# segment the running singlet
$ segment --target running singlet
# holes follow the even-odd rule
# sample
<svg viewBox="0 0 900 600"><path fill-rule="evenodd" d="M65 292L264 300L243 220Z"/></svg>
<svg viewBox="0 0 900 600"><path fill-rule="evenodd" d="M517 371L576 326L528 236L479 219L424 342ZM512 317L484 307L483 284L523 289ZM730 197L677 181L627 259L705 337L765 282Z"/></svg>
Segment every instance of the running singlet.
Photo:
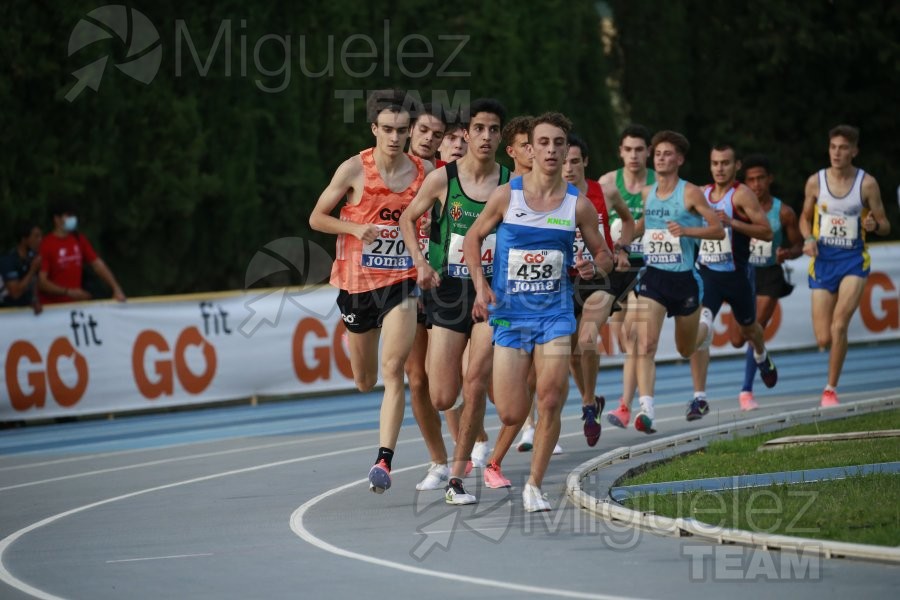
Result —
<svg viewBox="0 0 900 600"><path fill-rule="evenodd" d="M726 237L721 240L705 239L700 241L699 263L713 270L721 272L733 272L737 267L742 269L747 265L749 254L749 244L750 240L747 236L735 231L731 226L725 226ZM734 208L733 198L740 184L735 182L719 201L712 201L713 185L707 185L703 191L707 202L713 210L724 212L729 218L744 221L736 212Z"/></svg>
<svg viewBox="0 0 900 600"><path fill-rule="evenodd" d="M491 317L509 317L539 320L558 315L571 315L574 311L572 285L565 269L574 263L572 247L575 236L576 204L579 192L572 184L568 185L566 195L558 208L547 212L534 212L525 202L521 175L510 181L511 189L509 206L497 230L494 279L491 284L497 301Z"/></svg>
<svg viewBox="0 0 900 600"><path fill-rule="evenodd" d="M611 251L613 248L610 232L610 220L602 187L597 181L591 180L586 180L587 185L586 196L594 206L598 213L598 229L603 239ZM594 260L590 251L585 245L580 230L576 229L576 234L575 241L573 245L573 252L576 257L580 250L585 260ZM572 268L569 275L573 275L577 272Z"/></svg>
<svg viewBox="0 0 900 600"><path fill-rule="evenodd" d="M703 218L688 211L684 205L684 192L686 181L680 178L669 198L661 199L657 196L658 183L653 185L648 195L644 215L645 222L644 245L644 258L647 265L663 270L677 272L684 272L693 270L697 249L697 240L693 238L677 237L672 235L667 228L667 221L675 221L685 227L703 227Z"/></svg>
<svg viewBox="0 0 900 600"><path fill-rule="evenodd" d="M624 181L623 169L619 168L616 172L616 185L621 196L630 210L635 221L641 218L643 214L644 206L641 192L633 193L629 192ZM634 239L627 247L630 259L640 259L643 253L642 236ZM612 239L613 243L617 242L621 233L621 223L619 215L614 212L610 216L610 220L612 227ZM655 171L648 168L646 181L646 185L652 185L656 182Z"/></svg>
<svg viewBox="0 0 900 600"><path fill-rule="evenodd" d="M755 266L766 267L776 265L777 249L781 247L784 234L781 221L780 214L782 203L780 199L773 197L772 202L772 206L766 214L767 219L773 232L773 241L765 241L752 238L750 242L750 252L749 263Z"/></svg>
<svg viewBox="0 0 900 600"><path fill-rule="evenodd" d="M357 205L344 204L340 212L340 220L376 225L379 231L376 239L371 243L365 244L353 235L340 233L337 238L336 257L331 274L330 284L351 293L362 293L397 283L417 276L412 259L407 251L397 222L401 214L415 196L424 178L424 169L421 159L408 155L416 166L417 175L410 185L402 192L393 192L382 180L374 160L374 147L359 153L364 169L364 188L361 200Z"/></svg>
<svg viewBox="0 0 900 600"><path fill-rule="evenodd" d="M432 226L428 257L430 266L443 277L447 276L455 278L470 279L470 273L463 256L463 241L466 234L485 206L485 202L481 202L468 197L460 183L457 163L453 162L446 165L448 181L447 194L442 212ZM482 269L486 277L492 277L495 246L495 233L491 233L483 242L481 252ZM510 173L508 168L501 165L498 186L509 182Z"/></svg>
<svg viewBox="0 0 900 600"><path fill-rule="evenodd" d="M861 224L868 211L863 205L862 194L862 184L865 173L862 169L857 169L857 175L848 193L840 198L834 197L828 188L826 170L824 169L818 172L819 186L819 194L815 208L813 223L813 235L817 238L818 252L817 260L829 261L858 258L862 254L867 257L867 250L865 240L865 231Z"/></svg>

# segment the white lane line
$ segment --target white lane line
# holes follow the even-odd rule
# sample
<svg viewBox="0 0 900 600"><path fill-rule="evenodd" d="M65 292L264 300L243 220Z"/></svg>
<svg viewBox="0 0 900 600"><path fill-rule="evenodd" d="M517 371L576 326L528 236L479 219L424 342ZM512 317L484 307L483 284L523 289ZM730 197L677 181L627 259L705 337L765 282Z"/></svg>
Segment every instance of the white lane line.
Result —
<svg viewBox="0 0 900 600"><path fill-rule="evenodd" d="M330 497L353 487L363 485L367 480L361 479L333 488L306 502L295 510L290 519L290 527L300 538L319 549L339 556L408 573L452 581L457 583L461 582L488 587L497 588L525 593L566 598L574 598L590 600L640 600L639 598L601 594L596 594L527 585L499 580L434 570L375 557L339 548L317 537L305 527L304 518L307 512L317 504ZM391 472L398 472L410 469L410 467Z"/></svg>
<svg viewBox="0 0 900 600"><path fill-rule="evenodd" d="M86 504L40 520L17 531L0 540L0 581L22 592L42 600L65 600L65 599L35 587L17 578L7 569L3 559L5 553L10 546L25 535L29 533L66 517L108 504L154 492L170 489L181 486L213 480L233 475L243 474L291 464L335 456L348 452L371 450L371 444L354 448L295 458L222 472L144 489ZM422 464L392 471L398 472L425 467L428 463Z"/></svg>
<svg viewBox="0 0 900 600"><path fill-rule="evenodd" d="M470 531L476 533L490 531L504 531L509 529L509 526L499 527L486 527L478 528L472 527L467 524L464 528L460 529L440 530L425 530L412 532L413 535L421 535L423 534L428 535L452 533L458 533L466 531Z"/></svg>
<svg viewBox="0 0 900 600"><path fill-rule="evenodd" d="M139 468L155 466L197 459L215 457L247 451L261 450L313 442L325 439L331 440L341 437L358 435L359 431L331 436L320 436L316 438L301 440L293 440L212 452L156 460L122 466L70 474L51 478L26 482L0 487L0 492L57 482ZM778 403L778 407L796 404L809 403L808 399ZM661 423L681 420L681 416L655 419L655 423ZM583 436L583 432L578 431L560 435L560 439ZM419 437L398 441L398 445L424 441ZM719 414L739 413L737 408L720 409ZM563 421L580 420L581 416L573 415L562 419ZM485 431L492 431L499 430L499 426L487 427ZM670 405L662 405L658 409L677 408ZM611 426L607 426L607 432L618 430ZM415 427L411 425L406 428ZM346 450L350 452L356 450Z"/></svg>
<svg viewBox="0 0 900 600"><path fill-rule="evenodd" d="M213 553L199 553L195 554L187 554L163 556L135 558L127 559L109 560L105 561L106 564L125 563L147 561L178 559L200 557L213 556Z"/></svg>

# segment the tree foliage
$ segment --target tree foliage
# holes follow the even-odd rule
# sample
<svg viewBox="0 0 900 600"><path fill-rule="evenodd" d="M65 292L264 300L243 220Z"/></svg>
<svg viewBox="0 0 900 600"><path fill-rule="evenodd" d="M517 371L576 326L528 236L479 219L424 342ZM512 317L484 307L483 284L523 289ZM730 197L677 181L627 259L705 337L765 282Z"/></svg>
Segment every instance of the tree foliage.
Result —
<svg viewBox="0 0 900 600"><path fill-rule="evenodd" d="M879 179L889 207L898 179L891 159L900 155L892 108L898 104L898 8L889 2L810 1L788 4L768 0L745 4L713 0L666 3L611 0L617 33L611 57L604 55L600 16L605 3L432 2L401 0L388 4L314 0L301 3L202 1L185 5L168 0L132 6L146 15L158 33L162 49L161 70L147 86L113 67L127 60L128 43L113 35L67 56L67 43L77 23L98 6L96 2L47 3L12 0L0 8L4 32L0 42L6 68L0 79L1 127L5 151L0 158L0 213L3 224L30 217L49 226L48 205L60 195L77 201L84 230L131 296L241 288L250 258L269 241L292 236L312 239L331 251L334 239L308 231L308 213L339 162L373 143L364 112L365 92L390 86L414 90L426 101L499 97L512 115L559 110L570 116L592 149L591 176L615 165L617 128L628 120L685 131L693 143L691 178L705 181L705 148L715 140L729 138L746 151L764 150L775 157L786 198L796 205L804 176L824 163L826 129L841 120L859 124L863 133L860 163ZM97 92L87 89L69 103L76 70L105 55L111 56ZM4 247L12 245L8 226L0 234ZM610 75L622 97L610 98Z"/></svg>

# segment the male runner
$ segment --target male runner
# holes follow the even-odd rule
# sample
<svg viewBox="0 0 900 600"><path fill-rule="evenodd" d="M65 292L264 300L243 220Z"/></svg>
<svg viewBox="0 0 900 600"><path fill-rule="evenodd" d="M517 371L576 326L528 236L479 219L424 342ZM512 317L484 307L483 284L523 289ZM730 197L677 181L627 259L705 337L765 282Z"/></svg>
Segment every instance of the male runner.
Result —
<svg viewBox="0 0 900 600"><path fill-rule="evenodd" d="M464 400L451 472L445 495L446 502L452 504L471 504L478 500L465 490L462 481L478 434L483 425L487 385L491 371L491 330L487 323L473 322L472 308L475 298L472 275L462 246L466 233L483 209L492 191L509 180L509 170L495 162L505 110L497 100L479 99L470 105L470 121L466 132L468 151L464 157L443 167L427 177L416 197L401 217L400 226L406 242L411 245L416 240L416 221L440 204L439 218L431 225L431 241L428 260L416 247L411 250L418 272L418 285L424 290L427 320L431 326L428 368L432 402L437 410L448 410L455 404L459 390L463 354L469 342L469 361L462 385ZM489 240L477 252L478 272L491 277L493 266L493 240Z"/></svg>
<svg viewBox="0 0 900 600"><path fill-rule="evenodd" d="M747 186L735 181L741 165L731 144L720 144L713 147L710 154L710 168L714 183L703 187L704 196L725 228L726 235L723 240L702 240L698 257L699 271L703 284L702 309L698 334L701 342L691 358L691 368L695 394L688 406L686 417L688 421L701 419L709 410L705 391L710 358L709 346L713 336L713 321L724 301L729 303L736 323L753 349L754 357L765 385L770 388L777 383L777 370L765 347L763 328L757 321L752 267L749 266L750 238L771 242L773 238L772 230L755 194Z"/></svg>
<svg viewBox="0 0 900 600"><path fill-rule="evenodd" d="M381 407L378 455L368 475L371 490L380 494L390 487L392 459L403 417L405 402L403 367L413 344L416 329L415 270L412 259L399 242L397 220L415 194L432 166L404 153L410 125L409 103L404 92L386 91L370 95L367 107L376 146L347 159L340 165L312 211L309 222L312 229L337 235L336 259L332 269L331 284L340 289L337 303L349 335L351 367L358 390L370 391L378 378L378 344L382 336L381 371L385 389ZM338 219L331 212L346 198Z"/></svg>
<svg viewBox="0 0 900 600"><path fill-rule="evenodd" d="M774 179L768 158L759 154L746 156L743 162L744 182L757 197L761 208L765 213L773 232L773 239L769 241L751 239L749 263L754 267L757 321L764 330L773 315L779 299L788 295L794 287L786 281L782 265L785 260L797 258L802 254L803 239L799 231L797 216L792 208L771 194L771 186ZM753 383L757 369L752 347L748 344L743 386L738 398L741 410L747 411L759 408L753 397ZM730 328L731 342L736 347L741 347L746 341L740 329L736 326Z"/></svg>
<svg viewBox="0 0 900 600"><path fill-rule="evenodd" d="M811 175L806 182L804 203L799 225L800 230L805 239L803 252L812 258L809 265L809 285L812 292L812 319L815 336L821 350L830 345L828 379L821 398L821 407L833 406L839 403L836 390L848 347L847 331L850 319L858 307L870 269L870 257L867 249L866 232L884 236L890 234L890 224L886 217L877 180L852 163L858 153L859 129L848 125L840 125L829 131L829 148L830 166Z"/></svg>
<svg viewBox="0 0 900 600"><path fill-rule="evenodd" d="M464 242L464 251L477 293L473 314L476 319L490 319L493 327L494 361L493 384L497 411L504 425L521 426L530 410L530 399L527 394L527 374L533 363L537 372L538 418L530 476L523 490L523 505L527 512L545 511L551 508L540 487L560 430L560 414L567 395L570 336L576 331L571 284L565 269L573 264L582 278L590 278L612 270L612 257L596 228L598 216L591 202L560 177L571 123L560 113L547 113L534 119L529 137L533 158L532 171L495 190L481 214L469 230ZM494 279L490 284L479 268L478 251L497 227ZM595 258L591 261L572 255L576 227L580 228L587 247Z"/></svg>
<svg viewBox="0 0 900 600"><path fill-rule="evenodd" d="M680 178L679 171L689 150L689 142L682 134L671 131L662 131L653 136L651 145L657 182L643 191L644 214L637 224L637 234L643 233L643 251L647 267L640 283L635 314L646 321L636 324L629 332L632 351L636 355L640 410L635 419L635 428L645 433L653 433L654 405L653 399L656 373L655 357L661 329L666 316L675 317L675 346L680 355L686 358L693 354L698 344L698 322L703 291L702 282L694 267L697 250L697 239L724 239L725 232L718 218L699 188Z"/></svg>

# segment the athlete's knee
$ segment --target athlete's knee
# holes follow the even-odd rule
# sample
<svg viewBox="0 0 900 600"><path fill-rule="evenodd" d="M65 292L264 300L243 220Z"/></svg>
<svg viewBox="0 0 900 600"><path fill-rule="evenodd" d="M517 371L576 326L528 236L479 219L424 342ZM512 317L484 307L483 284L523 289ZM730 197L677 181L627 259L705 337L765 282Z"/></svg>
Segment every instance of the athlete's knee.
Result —
<svg viewBox="0 0 900 600"><path fill-rule="evenodd" d="M374 389L377 382L377 374L367 373L354 373L354 381L358 390L362 392L368 392Z"/></svg>
<svg viewBox="0 0 900 600"><path fill-rule="evenodd" d="M848 331L849 325L848 321L839 317L835 317L830 326L831 339L838 339L846 337Z"/></svg>
<svg viewBox="0 0 900 600"><path fill-rule="evenodd" d="M645 356L650 355L655 356L658 346L658 339L648 339L639 341L635 344L639 355L643 355Z"/></svg>
<svg viewBox="0 0 900 600"><path fill-rule="evenodd" d="M560 389L560 386L549 386L538 390L538 398L537 407L540 415L550 415L560 412L565 401L564 389Z"/></svg>
<svg viewBox="0 0 900 600"><path fill-rule="evenodd" d="M528 415L528 410L531 407L524 409L520 406L512 406L507 405L503 406L497 406L497 413L500 420L503 425L511 427L520 427L525 421Z"/></svg>
<svg viewBox="0 0 900 600"><path fill-rule="evenodd" d="M676 339L676 349L679 354L682 358L690 358L696 350L696 342L692 340L682 340ZM655 346L654 351L655 353Z"/></svg>
<svg viewBox="0 0 900 600"><path fill-rule="evenodd" d="M401 378L402 379L404 375L404 369L405 359L400 357L387 357L383 356L381 363L382 376L385 380Z"/></svg>

